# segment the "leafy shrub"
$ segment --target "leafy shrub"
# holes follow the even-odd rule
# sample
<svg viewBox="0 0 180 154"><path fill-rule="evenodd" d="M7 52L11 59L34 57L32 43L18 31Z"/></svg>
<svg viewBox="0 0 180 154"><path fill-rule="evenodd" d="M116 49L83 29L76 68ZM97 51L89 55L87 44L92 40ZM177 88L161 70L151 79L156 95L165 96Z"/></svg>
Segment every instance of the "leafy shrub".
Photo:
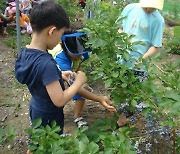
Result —
<svg viewBox="0 0 180 154"><path fill-rule="evenodd" d="M1 0L0 3L0 9L3 10L4 10L6 6L7 0Z"/></svg>
<svg viewBox="0 0 180 154"><path fill-rule="evenodd" d="M169 47L171 48L170 51L172 53L176 54L180 54L180 42L179 44L180 40L179 38L175 38L169 42Z"/></svg>
<svg viewBox="0 0 180 154"><path fill-rule="evenodd" d="M180 26L176 26L175 28L174 26L174 38L171 40L170 41L168 44L168 45L170 49L170 51L171 53L180 54Z"/></svg>
<svg viewBox="0 0 180 154"><path fill-rule="evenodd" d="M70 0L66 1L68 0L56 0L65 10L69 16L70 17L70 21L73 22L77 19L76 18L80 17L78 16L84 17L84 13L80 6L78 6L78 1Z"/></svg>
<svg viewBox="0 0 180 154"><path fill-rule="evenodd" d="M29 149L35 154L45 154L43 153L52 154L50 153L57 154L62 154L66 153L75 154L97 154L112 153L110 154L117 153L122 153L135 154L135 153L132 149L132 147L130 141L126 140L125 136L124 136L120 133L128 134L128 130L127 129L123 129L118 133L114 134L110 132L108 134L108 130L112 129L112 125L109 120L105 119L102 121L97 122L94 128L88 130L87 127L82 128L81 130L77 129L74 132L71 136L63 135L59 136L57 133L60 129L56 124L55 122L52 122L51 127L47 125L48 126L44 127L40 126L42 121L40 120L42 119L36 119L33 124L33 127L26 130L31 137L30 142L31 143L28 148Z"/></svg>
<svg viewBox="0 0 180 154"><path fill-rule="evenodd" d="M11 34L12 36L7 38L7 39L4 40L5 44L13 49L17 49L17 38L15 34ZM23 34L25 35L21 35L21 46L23 47L28 44L30 43L30 41L31 37L29 35Z"/></svg>
<svg viewBox="0 0 180 154"><path fill-rule="evenodd" d="M124 33L118 34L117 31L118 30L117 19L122 9L120 3L115 6L114 7L110 1L102 2L97 1L96 5L96 9L92 9L94 14L93 18L86 21L84 30L86 30L90 37L88 44L92 45L93 51L93 58L89 60L93 65L94 71L91 73L94 79L99 79L105 83L105 87L110 89L110 94L111 98L117 107L121 102L125 102L129 104L129 110L134 110L139 100L140 100L146 104L147 108L142 111L145 118L150 112L156 113L156 116L160 119L159 123L162 125L163 122L171 123L170 130L175 130L178 126L178 118L174 118L179 116L179 88L179 84L174 84L179 83L180 78L179 73L179 63L169 64L164 65L160 68L156 65L151 65L153 58L149 60L143 61L149 74L147 80L141 83L137 82L137 78L135 78L132 72L128 71L128 68L118 63L117 64L118 59L117 54L121 55L125 59L129 61L130 59L128 52L128 50L133 50L133 46L137 43L141 43L139 42L132 43L131 40L133 36L129 36ZM120 18L118 22L123 21ZM166 114L163 113L167 110ZM159 83L157 85L156 81Z"/></svg>
<svg viewBox="0 0 180 154"><path fill-rule="evenodd" d="M7 126L3 129L4 128L0 128L0 143L2 143L14 140L15 136L16 135L13 127L9 125Z"/></svg>
<svg viewBox="0 0 180 154"><path fill-rule="evenodd" d="M164 6L163 11L165 12L169 12L169 14L172 18L178 20L176 19L180 19L180 13L179 15L180 6L179 2L176 0L167 0L164 2Z"/></svg>
<svg viewBox="0 0 180 154"><path fill-rule="evenodd" d="M178 1L176 0L166 0L164 3L164 7L162 11L162 13L165 19L167 25L171 27L175 26L179 26L180 24L180 15L179 11L180 9L180 5Z"/></svg>

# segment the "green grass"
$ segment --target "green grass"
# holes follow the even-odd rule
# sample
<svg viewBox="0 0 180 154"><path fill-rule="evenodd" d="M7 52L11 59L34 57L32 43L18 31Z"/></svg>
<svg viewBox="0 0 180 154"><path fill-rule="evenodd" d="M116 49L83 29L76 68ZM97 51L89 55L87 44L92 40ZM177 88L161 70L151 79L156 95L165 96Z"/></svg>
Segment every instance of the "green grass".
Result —
<svg viewBox="0 0 180 154"><path fill-rule="evenodd" d="M172 9L174 6L175 5L179 11L180 9L180 2L178 2L178 0L173 1L175 0L167 0L164 2L164 6L163 11L172 11Z"/></svg>
<svg viewBox="0 0 180 154"><path fill-rule="evenodd" d="M11 31L9 35L12 36L7 38L8 39L4 39L4 42L7 46L12 48L13 49L17 49L17 38L16 33L15 33ZM22 34L24 35L21 35L21 46L23 47L30 43L31 38L30 35L26 34Z"/></svg>
<svg viewBox="0 0 180 154"><path fill-rule="evenodd" d="M175 19L180 19L180 1L178 0L166 0L164 3L164 5L163 12L167 12Z"/></svg>

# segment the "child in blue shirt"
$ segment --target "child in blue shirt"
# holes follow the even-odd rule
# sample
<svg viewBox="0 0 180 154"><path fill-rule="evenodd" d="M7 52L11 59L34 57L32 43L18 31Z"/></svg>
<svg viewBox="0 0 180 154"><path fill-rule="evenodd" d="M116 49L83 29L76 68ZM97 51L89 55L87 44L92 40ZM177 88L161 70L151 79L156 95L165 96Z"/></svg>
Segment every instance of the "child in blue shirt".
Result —
<svg viewBox="0 0 180 154"><path fill-rule="evenodd" d="M97 97L93 95L89 96L85 91L84 93L81 87L85 82L86 84L87 79L84 73L81 71L74 73L70 71L63 72L58 68L56 63L52 56L46 50L52 49L58 44L61 37L66 29L70 26L69 18L63 8L56 2L51 0L47 0L35 6L32 10L30 16L30 20L33 31L32 37L30 45L26 46L19 54L17 59L15 63L15 76L21 84L26 84L28 88L31 95L29 113L31 122L33 123L35 119L40 118L42 119L42 126L50 125L52 121L56 121L57 125L61 127L59 134L63 134L64 120L64 116L63 109L67 102L71 100L73 96L77 93L81 94L83 97L97 101L101 102L106 108L111 111L115 111L115 107L111 106L112 102L107 98L101 97ZM74 77L75 81L69 88L65 89L64 80L68 80L69 77Z"/></svg>
<svg viewBox="0 0 180 154"><path fill-rule="evenodd" d="M158 10L159 9L160 11L163 7L164 0L140 0L140 3L133 3L126 6L122 12L120 16L121 17L125 17L121 26L119 30L119 32L124 32L130 35L135 35L135 37L133 37L131 41L133 42L137 41L141 41L145 43L145 45L136 45L135 48L136 50L132 51L128 51L131 57L132 58L130 62L124 61L123 63L128 65L131 69L136 69L136 64L140 63L138 62L139 58L147 59L148 57L152 56L159 51L159 49L162 45L163 30L165 25L164 19Z"/></svg>
<svg viewBox="0 0 180 154"><path fill-rule="evenodd" d="M63 51L56 55L55 59L57 63L62 71L74 71L81 70L80 64L82 63L83 59L83 58L87 58L87 52L85 56L85 54L81 54L75 55L67 50L63 42L62 40L61 46ZM85 102L85 98L78 94L76 94L73 98L73 99L75 102L75 108L74 121L76 124L78 128L82 127L87 125L87 123L84 119L84 118L80 116L81 113L83 109ZM76 30L82 28L80 24L79 24L80 26L79 27L77 23L76 26L73 26L66 30L65 34L75 34ZM85 92L90 94L88 94L89 96L93 94L87 90L91 88L86 84L82 86ZM105 96L98 96L94 94L93 95L95 95L97 97L108 98ZM72 44L71 42L71 46L73 46ZM101 104L101 101L100 102Z"/></svg>
<svg viewBox="0 0 180 154"><path fill-rule="evenodd" d="M118 31L119 33L124 32L130 35L135 35L135 37L133 37L131 41L133 42L137 41L141 41L145 43L145 45L135 45L135 50L131 51L129 51L130 56L130 60L128 61L121 59L120 62L121 63L128 66L130 70L134 70L134 74L137 76L140 76L140 81L143 81L147 76L147 72L146 72L144 67L139 67L138 64L141 63L141 59L146 59L152 56L159 51L159 49L162 45L163 30L165 25L164 19L158 10L162 10L164 2L164 0L140 0L140 2L138 3L133 3L126 6L122 12L120 16L121 17L125 17ZM121 126L126 124L126 118L119 116L121 117L118 121Z"/></svg>

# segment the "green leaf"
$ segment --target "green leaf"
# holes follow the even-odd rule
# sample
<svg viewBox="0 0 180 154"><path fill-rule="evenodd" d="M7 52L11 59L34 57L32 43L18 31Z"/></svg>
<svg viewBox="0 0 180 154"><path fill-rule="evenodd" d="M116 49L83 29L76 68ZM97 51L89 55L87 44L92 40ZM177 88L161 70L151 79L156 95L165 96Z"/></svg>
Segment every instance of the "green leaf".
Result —
<svg viewBox="0 0 180 154"><path fill-rule="evenodd" d="M94 40L92 44L92 47L95 48L97 48L105 46L107 43L107 42L101 39L98 38L94 39Z"/></svg>
<svg viewBox="0 0 180 154"><path fill-rule="evenodd" d="M44 150L44 146L43 145L39 145L41 146L38 146L38 150L43 151Z"/></svg>
<svg viewBox="0 0 180 154"><path fill-rule="evenodd" d="M125 60L129 60L130 58L129 52L128 54L126 51L123 55L125 59Z"/></svg>
<svg viewBox="0 0 180 154"><path fill-rule="evenodd" d="M105 148L104 154L113 154L113 148L107 148L106 150Z"/></svg>
<svg viewBox="0 0 180 154"><path fill-rule="evenodd" d="M52 136L54 139L59 139L60 137L60 135L56 133L53 133Z"/></svg>
<svg viewBox="0 0 180 154"><path fill-rule="evenodd" d="M109 79L105 81L105 88L106 88L110 87L112 83L112 79Z"/></svg>
<svg viewBox="0 0 180 154"><path fill-rule="evenodd" d="M34 130L36 131L35 132L39 134L47 133L46 132L44 129L38 128Z"/></svg>
<svg viewBox="0 0 180 154"><path fill-rule="evenodd" d="M175 26L174 29L174 35L176 38L180 38L180 26Z"/></svg>
<svg viewBox="0 0 180 154"><path fill-rule="evenodd" d="M51 128L55 127L56 125L56 121L54 119L51 123Z"/></svg>
<svg viewBox="0 0 180 154"><path fill-rule="evenodd" d="M123 143L125 140L125 136L122 134L120 134L120 143Z"/></svg>
<svg viewBox="0 0 180 154"><path fill-rule="evenodd" d="M27 148L31 151L33 151L37 149L37 146L33 145L31 146L30 146Z"/></svg>
<svg viewBox="0 0 180 154"><path fill-rule="evenodd" d="M132 106L136 107L137 103L137 101L133 99L131 102Z"/></svg>
<svg viewBox="0 0 180 154"><path fill-rule="evenodd" d="M87 136L84 134L83 134L80 139L84 144L89 144L89 140Z"/></svg>
<svg viewBox="0 0 180 154"><path fill-rule="evenodd" d="M128 151L128 154L138 154L134 151Z"/></svg>
<svg viewBox="0 0 180 154"><path fill-rule="evenodd" d="M78 128L75 128L74 133L74 137L77 138L79 134L79 132L80 132Z"/></svg>
<svg viewBox="0 0 180 154"><path fill-rule="evenodd" d="M180 99L180 95L175 91L166 91L165 96L166 97L172 99L176 101L179 101Z"/></svg>
<svg viewBox="0 0 180 154"><path fill-rule="evenodd" d="M126 88L127 87L127 83L123 83L122 85L121 83L122 88Z"/></svg>
<svg viewBox="0 0 180 154"><path fill-rule="evenodd" d="M119 72L112 72L112 74L111 74L113 78L117 78L119 76Z"/></svg>
<svg viewBox="0 0 180 154"><path fill-rule="evenodd" d="M92 154L94 154L98 152L99 148L99 147L96 143L92 142L88 145L89 152Z"/></svg>
<svg viewBox="0 0 180 154"><path fill-rule="evenodd" d="M57 126L51 129L53 130L50 131L55 132L59 132L61 130L59 126Z"/></svg>
<svg viewBox="0 0 180 154"><path fill-rule="evenodd" d="M1 128L0 129L0 136L6 135L5 134L5 130Z"/></svg>
<svg viewBox="0 0 180 154"><path fill-rule="evenodd" d="M106 134L102 133L100 134L99 135L99 136L101 140L106 140L104 139L108 136Z"/></svg>
<svg viewBox="0 0 180 154"><path fill-rule="evenodd" d="M14 134L15 132L14 128L11 126L9 125L5 128L8 134Z"/></svg>
<svg viewBox="0 0 180 154"><path fill-rule="evenodd" d="M32 128L26 128L25 131L27 133L30 135L32 134Z"/></svg>
<svg viewBox="0 0 180 154"><path fill-rule="evenodd" d="M48 134L51 132L51 127L48 125L47 124L45 128Z"/></svg>
<svg viewBox="0 0 180 154"><path fill-rule="evenodd" d="M85 126L81 128L80 131L82 133L88 130L88 128L89 127Z"/></svg>
<svg viewBox="0 0 180 154"><path fill-rule="evenodd" d="M165 126L168 126L173 127L173 123L175 122L172 121L167 121L163 122L164 127Z"/></svg>
<svg viewBox="0 0 180 154"><path fill-rule="evenodd" d="M79 143L79 152L82 153L86 151L87 144L83 144L85 143L81 141Z"/></svg>
<svg viewBox="0 0 180 154"><path fill-rule="evenodd" d="M39 118L35 120L32 125L33 128L36 128L40 126L42 122L42 120L43 119Z"/></svg>
<svg viewBox="0 0 180 154"><path fill-rule="evenodd" d="M52 154L65 154L66 153L65 150L61 149L57 151Z"/></svg>

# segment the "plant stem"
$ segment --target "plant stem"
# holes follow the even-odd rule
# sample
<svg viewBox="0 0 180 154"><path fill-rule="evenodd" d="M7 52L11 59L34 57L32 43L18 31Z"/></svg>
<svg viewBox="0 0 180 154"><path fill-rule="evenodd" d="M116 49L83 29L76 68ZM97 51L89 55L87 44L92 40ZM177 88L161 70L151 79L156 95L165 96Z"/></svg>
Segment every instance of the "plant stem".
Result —
<svg viewBox="0 0 180 154"><path fill-rule="evenodd" d="M175 146L176 142L176 136L175 129L173 129L172 133L173 137L172 135L173 145L173 154L176 154L176 144Z"/></svg>

